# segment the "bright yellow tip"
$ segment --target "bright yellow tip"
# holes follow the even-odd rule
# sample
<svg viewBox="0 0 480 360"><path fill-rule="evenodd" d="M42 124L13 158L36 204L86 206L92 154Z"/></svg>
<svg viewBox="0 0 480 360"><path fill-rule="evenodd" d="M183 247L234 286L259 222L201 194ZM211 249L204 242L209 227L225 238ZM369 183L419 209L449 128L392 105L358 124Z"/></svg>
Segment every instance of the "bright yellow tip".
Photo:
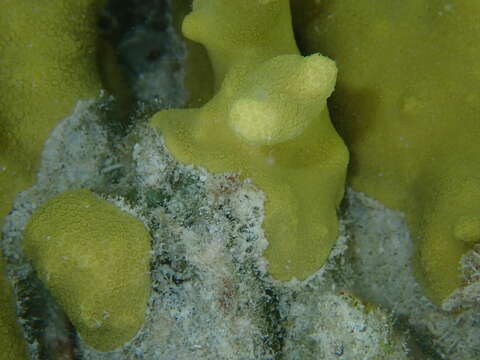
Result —
<svg viewBox="0 0 480 360"><path fill-rule="evenodd" d="M150 291L149 263L150 255L150 236L142 222L85 189L64 192L50 199L34 213L25 230L24 251L32 261L40 278L65 311L85 342L99 351L110 351L121 346L136 334L143 322Z"/></svg>
<svg viewBox="0 0 480 360"><path fill-rule="evenodd" d="M239 90L239 99L234 101L227 120L231 128L244 140L253 144L262 145L271 145L281 143L292 139L301 134L308 126L314 117L326 107L326 100L332 92L335 84L336 76L336 67L334 62L319 55L313 55L307 58L297 55L281 55L273 58L258 66L256 70L246 76L242 81L242 85Z"/></svg>

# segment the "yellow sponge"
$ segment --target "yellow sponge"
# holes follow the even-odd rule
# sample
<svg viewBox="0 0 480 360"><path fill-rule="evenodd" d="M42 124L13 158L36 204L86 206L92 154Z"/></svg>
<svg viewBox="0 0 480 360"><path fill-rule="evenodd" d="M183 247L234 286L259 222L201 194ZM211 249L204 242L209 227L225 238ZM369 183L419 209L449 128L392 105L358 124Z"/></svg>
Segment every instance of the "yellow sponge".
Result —
<svg viewBox="0 0 480 360"><path fill-rule="evenodd" d="M97 33L96 29L97 11L103 0L1 0L0 5L0 225L9 210L16 193L31 185L35 180L38 163L44 142L56 124L72 112L78 100L92 98L99 95L101 86L96 64L96 51Z"/></svg>
<svg viewBox="0 0 480 360"><path fill-rule="evenodd" d="M339 68L337 90L332 98L333 119L351 151L352 163L348 179L355 189L379 200L389 207L404 211L417 248L417 275L426 292L434 302L439 303L461 285L459 259L476 242L480 241L480 120L480 69L477 62L480 57L480 21L480 1L434 1L422 0L388 1L328 0L322 1L302 0L293 3L299 16L305 22L298 26L299 37L307 53L321 51L335 59Z"/></svg>
<svg viewBox="0 0 480 360"><path fill-rule="evenodd" d="M320 268L328 256L338 234L336 209L343 195L348 153L344 144L331 125L325 101L333 90L336 76L336 67L333 61L319 55L300 57L294 41L288 0L254 0L218 1L200 0L193 3L193 12L186 17L183 25L184 35L205 45L213 65L217 94L200 109L162 111L153 117L151 124L163 134L167 147L178 161L203 167L215 173L230 172L240 173L243 178L251 178L267 195L264 227L269 245L265 253L269 263L269 272L277 279L288 280L294 277L304 279Z"/></svg>
<svg viewBox="0 0 480 360"><path fill-rule="evenodd" d="M106 201L100 199L88 190L82 189L63 193L49 200L34 213L25 230L24 250L31 260L41 279L63 308L86 343L100 351L110 351L122 345L133 337L142 325L150 291L149 261L150 257L150 236L143 223Z"/></svg>

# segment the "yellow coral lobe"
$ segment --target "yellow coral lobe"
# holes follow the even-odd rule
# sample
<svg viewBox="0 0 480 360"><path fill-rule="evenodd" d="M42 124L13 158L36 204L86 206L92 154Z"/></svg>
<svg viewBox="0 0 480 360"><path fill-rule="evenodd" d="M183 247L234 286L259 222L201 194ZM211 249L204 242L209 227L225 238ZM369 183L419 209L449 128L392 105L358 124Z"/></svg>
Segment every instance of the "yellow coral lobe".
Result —
<svg viewBox="0 0 480 360"><path fill-rule="evenodd" d="M461 285L459 262L462 255L476 242L480 241L480 126L480 73L478 65L480 54L480 5L478 1L455 0L360 1L324 1L302 0L294 3L299 20L299 39L307 53L322 52L336 60L340 72L336 91L332 98L332 118L348 146L352 157L349 180L355 189L379 200L389 207L404 211L418 251L417 256L418 279L431 299L438 304Z"/></svg>
<svg viewBox="0 0 480 360"><path fill-rule="evenodd" d="M23 248L31 260L40 278L65 311L85 342L99 351L110 351L121 346L136 334L143 322L150 290L149 260L150 256L150 236L142 222L85 189L80 189L63 193L50 199L35 212L26 227Z"/></svg>
<svg viewBox="0 0 480 360"><path fill-rule="evenodd" d="M334 62L320 55L313 55L307 58L300 56L294 42L288 0L212 1L194 1L192 13L186 17L183 27L186 36L205 45L212 61L218 93L200 109L162 111L154 116L150 123L163 134L167 147L178 161L203 167L215 173L231 172L240 173L243 178L251 178L266 194L264 227L269 245L265 252L271 275L280 280L288 280L294 277L303 280L319 269L327 258L338 234L337 207L343 195L344 183L348 154L346 147L331 125L326 102L335 85L336 69Z"/></svg>
<svg viewBox="0 0 480 360"><path fill-rule="evenodd" d="M1 351L0 355L0 359L5 360L16 360L27 359L26 351L25 348L26 344L20 333L20 330L16 322L15 307L12 297L12 292L5 273L5 263L3 257L0 255L0 347Z"/></svg>
<svg viewBox="0 0 480 360"><path fill-rule="evenodd" d="M17 192L31 185L34 181L40 155L45 141L57 123L72 112L78 100L91 98L98 96L101 86L96 64L96 51L97 33L96 29L97 11L103 0L1 0L0 5L0 224L8 211Z"/></svg>

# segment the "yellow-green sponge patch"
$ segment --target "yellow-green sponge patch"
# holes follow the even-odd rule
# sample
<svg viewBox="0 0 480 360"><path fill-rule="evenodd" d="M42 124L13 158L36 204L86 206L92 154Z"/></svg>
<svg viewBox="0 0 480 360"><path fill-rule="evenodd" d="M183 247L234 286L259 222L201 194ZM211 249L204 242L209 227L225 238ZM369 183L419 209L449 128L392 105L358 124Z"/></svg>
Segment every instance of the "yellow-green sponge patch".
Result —
<svg viewBox="0 0 480 360"><path fill-rule="evenodd" d="M41 279L66 312L86 343L100 351L110 351L122 345L133 337L139 329L143 321L150 290L149 260L150 246L150 236L142 222L108 202L99 198L89 191L82 189L63 193L49 200L34 213L25 231L24 250L31 259Z"/></svg>

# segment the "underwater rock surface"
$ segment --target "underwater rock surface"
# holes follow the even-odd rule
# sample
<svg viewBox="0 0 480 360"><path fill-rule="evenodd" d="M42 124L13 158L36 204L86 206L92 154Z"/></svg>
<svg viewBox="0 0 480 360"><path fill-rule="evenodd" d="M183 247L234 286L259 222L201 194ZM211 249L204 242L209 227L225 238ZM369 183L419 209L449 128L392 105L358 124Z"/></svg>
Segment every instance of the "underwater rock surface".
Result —
<svg viewBox="0 0 480 360"><path fill-rule="evenodd" d="M130 4L144 10L135 15L143 25L124 33L117 42L119 51L129 52L128 44L139 50L124 58L124 65L130 63L128 80L135 96L126 127L117 99L105 94L98 99L78 102L73 112L59 123L46 142L36 184L18 194L3 228L2 247L10 280L14 287L19 321L32 359L284 359L478 359L480 352L480 312L478 308L479 252L475 247L462 258L461 274L470 284L452 295L442 309L431 303L416 280L412 264L414 246L403 214L348 188L339 211L339 236L324 266L304 281L283 282L271 279L263 254L269 243L262 228L266 195L251 181L232 173L212 174L200 168L178 163L167 150L162 136L148 126L147 121L157 111L188 104L192 93L182 82L192 63L181 35L175 29L175 13L171 14L169 1L149 0L132 0ZM115 351L103 352L92 348L83 341L58 303L41 283L29 260L22 251L25 227L34 211L61 192L86 187L120 209L127 210L145 223L151 236L150 293L144 323L132 339ZM162 25L148 23L150 10L159 8L161 1L164 16ZM158 43L149 41L151 35L159 32L167 45L158 51Z"/></svg>

